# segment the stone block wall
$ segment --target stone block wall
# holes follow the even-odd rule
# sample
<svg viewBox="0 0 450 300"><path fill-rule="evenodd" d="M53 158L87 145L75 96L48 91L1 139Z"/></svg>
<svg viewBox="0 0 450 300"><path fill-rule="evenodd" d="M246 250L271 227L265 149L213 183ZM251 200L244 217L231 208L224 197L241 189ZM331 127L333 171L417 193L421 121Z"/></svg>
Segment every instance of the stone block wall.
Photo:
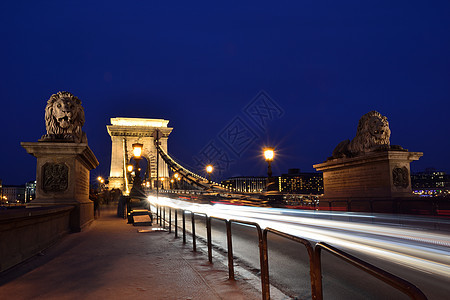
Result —
<svg viewBox="0 0 450 300"><path fill-rule="evenodd" d="M53 207L27 208L13 210L0 211L0 273L32 257L53 244L65 234L70 232L70 215L75 206L57 206Z"/></svg>

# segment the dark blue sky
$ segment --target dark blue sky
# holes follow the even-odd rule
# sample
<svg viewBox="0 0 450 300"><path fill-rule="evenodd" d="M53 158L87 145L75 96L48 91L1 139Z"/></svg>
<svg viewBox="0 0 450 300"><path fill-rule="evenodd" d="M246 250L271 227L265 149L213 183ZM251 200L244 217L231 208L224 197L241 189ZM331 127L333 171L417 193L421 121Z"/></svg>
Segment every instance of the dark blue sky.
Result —
<svg viewBox="0 0 450 300"><path fill-rule="evenodd" d="M92 174L108 176L111 144L106 128L111 117L167 118L174 129L169 140L169 152L185 164L196 168L195 156L199 159L212 142L222 155L232 161L221 175L265 175L266 165L259 151L265 145L275 146L278 154L273 165L275 176L297 166L304 171L313 171L312 165L324 161L341 140L354 137L359 118L368 111L377 110L388 117L392 133L391 142L413 151L423 151L425 156L410 166L417 172L431 166L449 172L450 50L450 1L293 1L243 4L239 1L218 4L213 1L197 2L111 1L73 1L71 5L63 1L3 1L0 7L1 59L0 84L2 143L0 159L0 178L7 184L19 184L35 178L36 160L20 146L20 141L33 142L45 133L44 108L50 95L62 90L70 91L81 99L86 113L85 131L91 147L101 164ZM244 112L261 90L281 109L260 128ZM221 133L237 124L251 135L240 141L238 152L226 146Z"/></svg>

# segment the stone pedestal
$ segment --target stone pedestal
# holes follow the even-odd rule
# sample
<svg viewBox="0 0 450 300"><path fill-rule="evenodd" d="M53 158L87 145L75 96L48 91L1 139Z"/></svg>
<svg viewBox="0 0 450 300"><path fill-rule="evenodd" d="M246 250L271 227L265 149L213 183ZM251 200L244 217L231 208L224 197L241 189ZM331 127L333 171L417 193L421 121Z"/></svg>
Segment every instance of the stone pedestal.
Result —
<svg viewBox="0 0 450 300"><path fill-rule="evenodd" d="M26 151L37 158L36 182L36 199L30 202L26 207L35 207L61 205L74 205L74 209L71 214L71 227L72 231L80 231L93 220L93 203L89 198L89 171L97 167L99 163L95 156L86 143L43 142L24 142L20 144L26 149Z"/></svg>
<svg viewBox="0 0 450 300"><path fill-rule="evenodd" d="M351 158L342 158L334 159L312 166L318 171L323 172L324 192L320 206L326 206L340 208L348 208L343 210L362 211L387 211L392 210L392 203L394 199L400 199L411 198L412 194L410 174L410 162L418 159L424 154L421 152L410 152L406 151L386 150L388 151L370 152L366 154ZM373 207L378 204L383 207L375 208Z"/></svg>

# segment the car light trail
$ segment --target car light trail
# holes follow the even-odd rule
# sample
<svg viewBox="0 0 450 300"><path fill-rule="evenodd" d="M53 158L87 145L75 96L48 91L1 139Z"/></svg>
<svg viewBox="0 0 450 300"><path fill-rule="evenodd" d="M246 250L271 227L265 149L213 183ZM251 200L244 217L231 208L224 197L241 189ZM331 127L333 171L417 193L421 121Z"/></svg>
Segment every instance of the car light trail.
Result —
<svg viewBox="0 0 450 300"><path fill-rule="evenodd" d="M427 231L422 229L402 228L393 224L371 224L338 220L318 219L313 217L342 216L341 214L323 212L297 211L282 209L236 206L219 204L211 205L186 202L163 197L158 199L152 197L150 201L155 204L171 206L177 208L205 214L209 216L227 219L234 219L258 223L263 229L268 227L315 242L325 242L347 251L362 253L380 259L403 265L429 273L444 276L450 275L450 235ZM351 217L376 220L378 216L359 214L352 214Z"/></svg>

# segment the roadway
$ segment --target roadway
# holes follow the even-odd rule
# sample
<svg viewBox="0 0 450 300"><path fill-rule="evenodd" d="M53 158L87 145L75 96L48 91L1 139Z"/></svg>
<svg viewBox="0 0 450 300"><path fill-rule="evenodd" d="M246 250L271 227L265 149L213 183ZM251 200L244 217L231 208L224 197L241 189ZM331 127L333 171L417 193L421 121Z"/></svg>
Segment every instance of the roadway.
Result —
<svg viewBox="0 0 450 300"><path fill-rule="evenodd" d="M306 239L312 243L325 242L379 267L412 283L422 290L429 299L446 299L450 292L450 220L419 217L356 213L311 211L225 205L197 204L160 197L159 203L227 219L235 219L259 223L261 228L270 227ZM387 285L328 254L323 254L323 284L324 298L341 299L398 299L407 298ZM303 246L274 235L269 235L269 266L271 283L292 297L310 298L309 265L307 254ZM246 226L233 225L233 250L240 263L255 271L259 271L259 262L256 233L254 229ZM220 222L213 222L213 242L226 250L225 226ZM196 230L198 235L206 237L205 226L198 226ZM199 223L205 222L201 218L197 218Z"/></svg>

